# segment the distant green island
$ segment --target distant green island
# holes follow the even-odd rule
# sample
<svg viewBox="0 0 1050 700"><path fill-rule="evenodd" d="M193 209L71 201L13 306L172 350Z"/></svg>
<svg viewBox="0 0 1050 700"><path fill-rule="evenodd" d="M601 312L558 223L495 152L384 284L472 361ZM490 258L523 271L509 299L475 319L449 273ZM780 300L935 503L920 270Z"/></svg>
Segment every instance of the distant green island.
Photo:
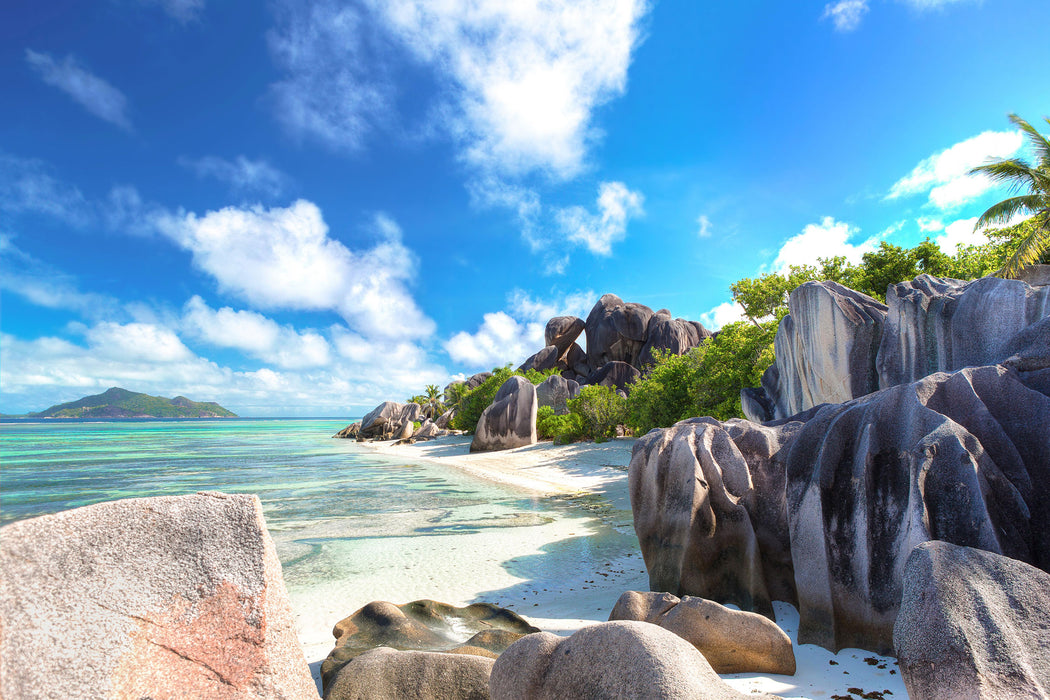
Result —
<svg viewBox="0 0 1050 700"><path fill-rule="evenodd" d="M85 397L76 401L55 405L41 412L25 414L29 418L202 418L237 417L237 415L214 402L197 402L180 395L172 399L134 392L122 388L114 387L100 394Z"/></svg>

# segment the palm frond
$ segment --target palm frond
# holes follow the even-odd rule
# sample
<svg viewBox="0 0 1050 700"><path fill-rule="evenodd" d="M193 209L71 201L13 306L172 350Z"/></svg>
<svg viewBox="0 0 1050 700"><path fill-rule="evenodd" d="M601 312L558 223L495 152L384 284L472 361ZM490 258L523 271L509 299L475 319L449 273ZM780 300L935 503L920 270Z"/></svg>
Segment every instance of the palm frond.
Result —
<svg viewBox="0 0 1050 700"><path fill-rule="evenodd" d="M1041 134L1025 120L1014 114L1010 114L1009 118L1011 122L1025 133L1035 154L1036 158L1038 164L1045 167L1050 167L1050 140L1045 136ZM1046 121L1050 122L1050 118Z"/></svg>
<svg viewBox="0 0 1050 700"><path fill-rule="evenodd" d="M974 227L975 231L997 223L1005 223L1017 214L1025 212L1037 212L1046 207L1045 199L1038 195L1023 195L1004 200L992 206L980 216Z"/></svg>
<svg viewBox="0 0 1050 700"><path fill-rule="evenodd" d="M1024 268L1037 262L1050 245L1050 215L1044 213L1035 224L1031 233L1023 239L1019 247L1001 269L996 274L1001 277L1008 278L1016 278Z"/></svg>
<svg viewBox="0 0 1050 700"><path fill-rule="evenodd" d="M984 174L997 184L1009 184L1014 191L1023 188L1040 189L1039 185L1040 173L1025 161L1020 159L1003 159L974 167L969 170L970 175Z"/></svg>

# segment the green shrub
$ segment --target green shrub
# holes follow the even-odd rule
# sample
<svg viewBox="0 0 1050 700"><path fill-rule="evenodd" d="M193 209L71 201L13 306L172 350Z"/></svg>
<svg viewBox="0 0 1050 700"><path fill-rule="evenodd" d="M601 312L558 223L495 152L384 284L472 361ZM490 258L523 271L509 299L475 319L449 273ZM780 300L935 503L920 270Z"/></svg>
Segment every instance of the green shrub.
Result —
<svg viewBox="0 0 1050 700"><path fill-rule="evenodd" d="M533 384L537 385L553 374L558 373L557 369L543 371L529 370L525 372L513 370L508 366L492 369L492 376L487 379L479 386L462 394L457 405L458 409L451 426L455 429L471 432L475 431L482 413L493 401L496 394L501 386L512 376L523 376Z"/></svg>
<svg viewBox="0 0 1050 700"><path fill-rule="evenodd" d="M616 435L616 427L627 421L627 401L612 388L599 385L581 386L578 396L568 401L569 415L578 417L583 437L593 439L597 442L602 442Z"/></svg>
<svg viewBox="0 0 1050 700"><path fill-rule="evenodd" d="M537 410L537 433L539 438L544 440L551 439L557 444L563 444L583 439L583 427L581 417L577 414L569 414L559 415L555 414L553 408L549 406L543 406Z"/></svg>
<svg viewBox="0 0 1050 700"><path fill-rule="evenodd" d="M656 427L667 427L684 418L691 417L697 409L697 403L692 392L692 385L702 362L701 349L695 348L680 356L666 351L655 352L655 361L648 373L633 384L627 400L627 423L638 436Z"/></svg>

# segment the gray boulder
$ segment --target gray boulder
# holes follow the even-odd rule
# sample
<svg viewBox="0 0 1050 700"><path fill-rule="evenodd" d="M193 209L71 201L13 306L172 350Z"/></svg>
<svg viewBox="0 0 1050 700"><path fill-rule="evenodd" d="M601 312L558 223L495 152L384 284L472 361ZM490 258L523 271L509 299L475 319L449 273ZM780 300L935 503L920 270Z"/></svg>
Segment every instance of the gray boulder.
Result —
<svg viewBox="0 0 1050 700"><path fill-rule="evenodd" d="M699 345L701 341L711 337L711 333L699 323L672 318L669 311L661 309L650 318L647 329L646 342L639 354L637 362L638 368L654 364L656 351L667 352L677 355L682 355L690 349Z"/></svg>
<svg viewBox="0 0 1050 700"><path fill-rule="evenodd" d="M572 343L563 356L562 361L570 371L587 376L591 371L587 361L587 354L578 343ZM581 369L587 370L584 372L580 372Z"/></svg>
<svg viewBox="0 0 1050 700"><path fill-rule="evenodd" d="M785 500L787 446L802 424L795 422L772 428L744 421L719 422L709 417L682 421L669 429L651 431L636 441L629 467L629 489L635 529L649 575L650 589L729 603L772 617L772 600L796 601Z"/></svg>
<svg viewBox="0 0 1050 700"><path fill-rule="evenodd" d="M587 376L586 385L599 385L611 387L629 394L630 386L641 377L641 373L633 366L625 362L613 361L607 363Z"/></svg>
<svg viewBox="0 0 1050 700"><path fill-rule="evenodd" d="M318 696L300 645L274 545L266 529L258 497L203 492L198 495L133 499L107 502L13 523L0 529L0 676L4 698L37 698L165 697L314 698Z"/></svg>
<svg viewBox="0 0 1050 700"><path fill-rule="evenodd" d="M1050 574L1016 560L984 551L933 541L917 546L907 560L903 597L893 636L901 674L910 697L925 700L1050 698Z"/></svg>
<svg viewBox="0 0 1050 700"><path fill-rule="evenodd" d="M609 362L618 361L636 366L640 352L646 341L649 320L654 314L649 307L634 303L625 303L615 294L606 294L601 297L588 316L585 327L588 363L593 368L599 368Z"/></svg>
<svg viewBox="0 0 1050 700"><path fill-rule="evenodd" d="M653 589L698 596L769 614L772 600L796 601L800 614L799 643L815 643L835 651L849 646L887 653L892 651L892 630L902 595L906 557L916 545L929 540L942 540L1009 556L1046 570L1050 565L1050 447L1050 322L1032 325L1007 346L1015 351L1007 363L940 373L841 404L817 406L789 420L759 426L749 422L696 419L645 435L634 445L629 480L635 525Z"/></svg>
<svg viewBox="0 0 1050 700"><path fill-rule="evenodd" d="M579 384L558 375L553 375L536 386L536 392L538 407L551 406L556 414L563 415L568 413L567 401L579 394Z"/></svg>
<svg viewBox="0 0 1050 700"><path fill-rule="evenodd" d="M446 430L455 415L457 410L455 406L453 406L440 415L434 422L436 427L440 430Z"/></svg>
<svg viewBox="0 0 1050 700"><path fill-rule="evenodd" d="M655 625L633 621L616 621L587 626L567 638L543 632L526 636L512 645L495 661L490 678L490 689L493 700L562 700L566 698L587 698L591 700L676 699L702 700L711 699L737 700L769 696L738 693L722 681L697 649L680 637Z"/></svg>
<svg viewBox="0 0 1050 700"><path fill-rule="evenodd" d="M537 443L536 425L537 403L536 389L528 380L520 376L516 375L509 378L500 388L495 396L493 403L484 410L478 422L470 448L471 452L498 450L514 448Z"/></svg>
<svg viewBox="0 0 1050 700"><path fill-rule="evenodd" d="M887 294L889 312L877 359L879 384L882 388L914 381L933 373L1002 362L1008 355L1006 347L1013 337L1030 325L1050 315L1050 286L1033 287L1021 281L987 277L972 282L921 275L913 280L889 286Z"/></svg>
<svg viewBox="0 0 1050 700"><path fill-rule="evenodd" d="M530 369L541 371L552 369L556 367L563 369L567 369L568 365L560 361L560 356L561 352L557 346L549 345L527 359L518 368L519 371L526 371Z"/></svg>
<svg viewBox="0 0 1050 700"><path fill-rule="evenodd" d="M333 438L350 439L355 439L359 437L360 427L360 422L356 422L349 425L334 435Z"/></svg>
<svg viewBox="0 0 1050 700"><path fill-rule="evenodd" d="M768 618L751 612L734 610L701 598L686 596L680 599L668 593L641 592L627 591L619 598L610 615L610 620L637 620L657 625L680 636L699 650L717 673L767 673L793 675L797 669L790 639L784 631Z"/></svg>
<svg viewBox="0 0 1050 700"><path fill-rule="evenodd" d="M485 603L479 603L464 607L457 607L431 600L418 600L399 606L383 601L372 601L335 625L333 633L336 638L335 647L321 666L322 680L327 696L345 666L358 657L375 648L382 647L406 651L436 651L495 658L514 642L526 634L540 631L512 611Z"/></svg>
<svg viewBox="0 0 1050 700"><path fill-rule="evenodd" d="M873 298L833 282L807 282L793 290L789 297L789 314L780 322L774 342L776 361L763 379L763 388L773 409L772 415L745 414L750 420L761 421L786 418L823 403L840 403L871 393L879 388L876 360L888 308ZM741 403L750 411L755 411L763 402L750 397Z"/></svg>
<svg viewBox="0 0 1050 700"><path fill-rule="evenodd" d="M574 316L561 316L552 318L547 323L545 329L545 345L558 347L559 356L565 354L584 330L586 323L581 319Z"/></svg>
<svg viewBox="0 0 1050 700"><path fill-rule="evenodd" d="M474 655L419 651L403 651L381 647L362 654L340 669L323 697L328 700L486 700L490 698L488 686L493 659Z"/></svg>
<svg viewBox="0 0 1050 700"><path fill-rule="evenodd" d="M390 401L386 401L375 408L362 419L359 431L359 436L368 439L390 440L408 438L414 429L413 422L421 422L424 418L422 405L410 402L406 404Z"/></svg>

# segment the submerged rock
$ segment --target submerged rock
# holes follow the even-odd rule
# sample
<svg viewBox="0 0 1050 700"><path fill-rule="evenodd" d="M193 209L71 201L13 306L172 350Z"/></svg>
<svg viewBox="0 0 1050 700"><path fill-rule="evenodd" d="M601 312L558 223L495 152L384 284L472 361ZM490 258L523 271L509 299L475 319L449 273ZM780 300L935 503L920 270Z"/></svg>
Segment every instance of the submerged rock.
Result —
<svg viewBox="0 0 1050 700"><path fill-rule="evenodd" d="M536 389L528 380L520 376L516 375L508 378L495 395L493 403L484 410L478 422L470 448L470 452L501 450L537 443L536 423L537 407Z"/></svg>
<svg viewBox="0 0 1050 700"><path fill-rule="evenodd" d="M419 600L399 606L383 601L373 601L338 623L333 631L337 644L322 665L322 678L326 693L344 667L355 658L377 647L405 650L453 652L494 658L523 635L540 631L512 611L489 604L480 603L460 608L430 600Z"/></svg>
<svg viewBox="0 0 1050 700"><path fill-rule="evenodd" d="M686 596L680 599L668 593L626 591L619 599L610 615L610 620L637 620L657 625L674 633L686 640L700 651L716 673L743 673L748 672L793 675L797 669L790 639L784 631L768 618L751 612L734 610L701 598Z"/></svg>
<svg viewBox="0 0 1050 700"><path fill-rule="evenodd" d="M943 542L926 542L913 550L907 561L901 607L894 629L894 643L903 680L911 698L928 700L1042 698L1050 697L1050 574L1008 557Z"/></svg>
<svg viewBox="0 0 1050 700"><path fill-rule="evenodd" d="M317 698L317 692L299 642L274 545L266 529L259 500L256 496L203 493L187 496L129 499L99 504L16 522L0 529L0 667L4 697L110 697Z"/></svg>
<svg viewBox="0 0 1050 700"><path fill-rule="evenodd" d="M696 648L677 635L655 625L634 621L616 621L587 626L567 638L544 632L524 637L509 648L496 660L491 672L490 689L493 700L562 700L566 698L587 698L594 700L641 698L656 700L741 700L745 698L770 698L766 695L738 693L723 682Z"/></svg>

